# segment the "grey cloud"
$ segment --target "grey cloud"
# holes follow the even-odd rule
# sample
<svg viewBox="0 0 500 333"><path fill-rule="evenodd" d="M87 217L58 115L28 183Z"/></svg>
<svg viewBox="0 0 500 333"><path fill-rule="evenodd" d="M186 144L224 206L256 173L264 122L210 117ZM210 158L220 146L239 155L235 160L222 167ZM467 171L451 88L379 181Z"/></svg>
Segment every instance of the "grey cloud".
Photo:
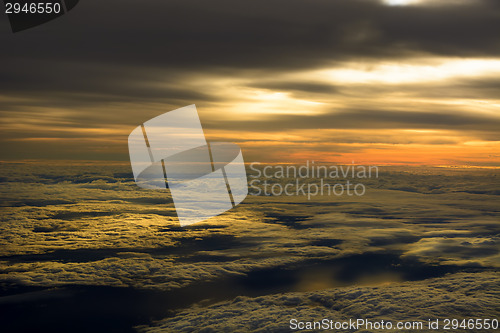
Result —
<svg viewBox="0 0 500 333"><path fill-rule="evenodd" d="M308 82L292 82L288 81L284 82L274 81L269 82L260 82L249 85L256 88L283 91L290 91L297 94L302 95L300 96L311 94L326 94L331 95L339 92L338 88L332 85L322 83Z"/></svg>
<svg viewBox="0 0 500 333"><path fill-rule="evenodd" d="M500 50L498 33L500 26L497 16L500 9L497 1L485 0L472 2L468 5L458 5L422 7L390 7L381 5L378 1L359 0L353 1L295 0L251 1L235 3L227 0L207 1L141 1L140 7L133 1L85 1L63 18L18 34L3 34L1 42L4 48L3 60L8 66L1 84L2 91L29 90L42 89L47 82L54 81L51 89L89 91L112 95L117 92L117 87L122 87L124 96L138 94L119 78L133 82L137 78L130 69L150 75L160 68L167 69L174 74L181 70L198 71L202 69L216 71L231 68L247 68L285 71L296 68L314 68L339 61L358 59L400 58L424 53L453 56L496 56ZM136 87L145 96L157 96L159 91L143 89ZM122 66L130 67L126 74L119 72ZM113 73L117 80L108 80Z"/></svg>
<svg viewBox="0 0 500 333"><path fill-rule="evenodd" d="M206 128L228 128L249 131L273 131L279 128L286 128L287 130L302 129L332 128L345 129L394 129L398 128L415 129L488 130L493 131L500 127L500 118L495 116L477 115L450 111L421 112L405 110L392 111L377 109L333 110L329 113L318 115L280 115L279 117L267 116L264 120L242 121L233 120L222 123L208 122Z"/></svg>
<svg viewBox="0 0 500 333"><path fill-rule="evenodd" d="M232 1L224 0L210 1L172 1L160 3L151 1L141 1L141 7L132 1L107 2L89 1L81 4L70 15L34 30L11 36L5 36L3 44L10 49L11 55L25 55L30 51L37 50L37 59L84 59L88 61L106 61L110 63L159 64L169 67L186 66L190 68L212 66L263 67L286 67L293 66L306 67L333 59L357 57L397 56L414 51L444 54L481 55L495 55L498 51L498 3L493 0L472 1L467 5L457 5L425 7L387 7L376 1L358 0L354 1L292 0L255 1L241 2L236 6ZM355 38L346 38L346 31L356 36L363 35L364 30L377 30L379 37L360 39L358 44ZM16 49L9 48L16 42Z"/></svg>
<svg viewBox="0 0 500 333"><path fill-rule="evenodd" d="M26 66L25 59L12 59L9 66L3 69L3 73L0 83L4 93L8 93L10 98L22 97L23 92L30 92L29 100L24 100L21 106L18 102L3 102L4 110L23 112L27 107L40 106L44 102L54 108L81 106L94 106L114 102L137 102L152 101L174 103L182 103L188 101L216 101L215 97L183 87L180 77L181 73L177 70L153 69L141 64L135 64L131 66L117 65L111 62L107 63L80 62L73 60L66 60L59 62L48 62L33 58L32 63Z"/></svg>

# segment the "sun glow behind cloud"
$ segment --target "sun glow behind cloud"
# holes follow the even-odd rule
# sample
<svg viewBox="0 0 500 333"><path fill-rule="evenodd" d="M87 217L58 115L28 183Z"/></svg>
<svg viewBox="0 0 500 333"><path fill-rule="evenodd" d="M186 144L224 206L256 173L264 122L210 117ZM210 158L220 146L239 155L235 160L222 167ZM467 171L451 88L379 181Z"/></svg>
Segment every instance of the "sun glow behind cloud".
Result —
<svg viewBox="0 0 500 333"><path fill-rule="evenodd" d="M373 63L348 62L317 70L282 71L269 76L245 72L228 75L202 74L177 83L192 91L203 91L214 100L197 106L209 140L239 141L249 159L274 162L312 159L345 163L353 161L384 164L485 165L500 165L500 139L493 123L500 121L500 98L488 87L471 92L467 85L500 78L500 59L421 58L395 62L388 61ZM15 130L17 135L7 139L10 144L20 145L21 149L33 144L41 151L50 145L54 150L67 154L74 150L75 145L81 144L83 151L92 149L94 153L109 156L127 155L126 147L120 144L129 132L129 126L122 124L100 124L96 127L85 127L70 119L78 116L76 112L62 108L48 109L44 107L43 115L21 123L14 112L11 117L4 119L4 131ZM106 109L115 108L125 114L134 114L138 108L153 116L173 108L160 103L121 103ZM158 82L161 88L169 88L168 83ZM36 106L28 108L36 113ZM106 112L102 116L106 123Z"/></svg>
<svg viewBox="0 0 500 333"><path fill-rule="evenodd" d="M381 0L383 4L390 6L405 6L426 5L444 5L463 4L472 3L476 0Z"/></svg>
<svg viewBox="0 0 500 333"><path fill-rule="evenodd" d="M354 107L382 108L400 110L415 110L425 112L446 108L450 109L498 115L498 108L500 104L500 98L461 98L444 94L442 96L428 95L434 85L444 86L467 81L494 79L500 77L500 59L417 58L406 61L374 63L347 62L334 67L315 70L277 73L271 77L245 78L229 81L224 77L211 77L211 94L225 101L214 105L214 109L205 111L217 119L221 110L245 119L261 119L275 115L317 115ZM300 86L313 82L324 87L331 87L332 93L311 91L291 90L286 87L272 87L275 82L282 83L292 82ZM265 87L260 89L254 87L259 84Z"/></svg>
<svg viewBox="0 0 500 333"><path fill-rule="evenodd" d="M466 85L500 78L500 59L450 58L412 58L404 61L368 63L349 62L318 70L277 73L271 77L246 78L229 88L232 102L216 104L213 110L205 109L211 116L233 114L237 117L253 121L249 127L220 132L208 129L207 134L216 138L223 133L226 140L239 140L251 158L268 158L273 161L280 160L304 160L313 158L346 163L353 160L366 163L399 164L463 165L467 164L498 165L500 160L495 151L500 150L500 139L495 130L484 128L482 132L472 130L473 122L488 118L500 121L500 98L485 88L473 93ZM325 121L301 130L294 128L316 116L325 117ZM394 118L381 118L382 124L376 119L381 111L394 113ZM456 117L470 117L471 125L462 120L454 126L450 122ZM276 123L275 130L263 129L267 120ZM363 116L356 116L356 110L374 110ZM289 116L298 117L294 124L286 120ZM306 91L308 85L322 87L315 90ZM346 131L343 126L360 128ZM366 117L374 117L372 123ZM270 153L277 150L281 153Z"/></svg>
<svg viewBox="0 0 500 333"><path fill-rule="evenodd" d="M245 118L250 118L254 119L268 115L284 115L288 114L303 115L313 115L318 113L323 103L304 99L294 98L289 92L281 91L273 91L254 89L243 87L238 89L234 89L232 98L239 97L239 101L232 105L231 108L237 114Z"/></svg>
<svg viewBox="0 0 500 333"><path fill-rule="evenodd" d="M400 6L417 4L422 2L422 0L383 0L384 3L391 6Z"/></svg>
<svg viewBox="0 0 500 333"><path fill-rule="evenodd" d="M333 83L346 84L355 83L377 83L390 84L413 83L424 83L432 81L441 81L466 77L498 77L500 74L500 59L424 59L414 63L410 62L406 63L399 62L376 64L357 63L347 64L339 68L321 70L316 73L310 73L320 79L323 78L331 81Z"/></svg>

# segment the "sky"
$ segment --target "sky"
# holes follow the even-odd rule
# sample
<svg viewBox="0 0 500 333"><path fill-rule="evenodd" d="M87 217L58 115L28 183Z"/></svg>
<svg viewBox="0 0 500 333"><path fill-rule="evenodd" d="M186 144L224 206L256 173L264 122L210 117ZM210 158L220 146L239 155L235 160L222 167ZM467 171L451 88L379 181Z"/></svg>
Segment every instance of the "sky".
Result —
<svg viewBox="0 0 500 333"><path fill-rule="evenodd" d="M147 332L283 330L290 318L373 318L396 321L454 318L496 318L500 312L500 246L498 215L500 148L500 0L140 0L83 0L65 16L31 29L12 34L7 17L0 13L0 299L0 322L3 330L95 332ZM236 207L197 225L181 227L170 191L144 189L136 185L129 162L128 136L136 127L161 114L195 103L208 141L237 142L247 162L305 165L306 161L384 165L376 177L364 179L325 179L325 183L361 183L366 186L366 196L250 195ZM269 180L275 185L298 184L292 177ZM318 184L319 178L298 179Z"/></svg>
<svg viewBox="0 0 500 333"><path fill-rule="evenodd" d="M500 2L493 0L307 0L259 0L246 2L187 0L177 1L85 0L67 14L42 26L12 34L6 15L0 15L0 39L2 46L0 74L0 160L73 160L128 161L127 137L136 126L160 114L195 103L208 141L233 141L241 146L246 162L302 163L307 160L322 162L417 165L500 166Z"/></svg>

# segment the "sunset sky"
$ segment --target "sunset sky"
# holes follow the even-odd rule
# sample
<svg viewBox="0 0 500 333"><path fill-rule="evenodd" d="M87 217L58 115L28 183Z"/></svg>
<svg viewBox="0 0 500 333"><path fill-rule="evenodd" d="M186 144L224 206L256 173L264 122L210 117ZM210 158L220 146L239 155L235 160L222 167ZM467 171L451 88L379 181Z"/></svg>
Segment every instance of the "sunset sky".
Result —
<svg viewBox="0 0 500 333"><path fill-rule="evenodd" d="M500 319L500 0L80 0L66 0L66 6L79 2L70 12L44 24L13 34L7 15L0 15L0 331L65 333L280 332L292 331L291 320L357 320L400 322L457 321L478 332L478 321ZM247 179L234 145L207 147L202 134L211 142L237 143L247 166ZM161 114L195 104L204 131L188 109L148 122ZM138 129L130 141L136 175L129 160L128 135ZM419 329L412 332L439 332L443 325L435 329ZM374 332L369 326L355 331Z"/></svg>
<svg viewBox="0 0 500 333"><path fill-rule="evenodd" d="M130 1L109 1L85 0L66 15L47 24L15 34L11 33L6 15L0 15L0 38L2 46L0 81L0 160L83 160L128 161L127 136L138 124L165 112L191 104L196 104L208 141L234 141L241 146L246 162L302 163L306 160L339 163L481 166L500 166L500 2L496 0L307 0L260 0L238 3L228 0Z"/></svg>

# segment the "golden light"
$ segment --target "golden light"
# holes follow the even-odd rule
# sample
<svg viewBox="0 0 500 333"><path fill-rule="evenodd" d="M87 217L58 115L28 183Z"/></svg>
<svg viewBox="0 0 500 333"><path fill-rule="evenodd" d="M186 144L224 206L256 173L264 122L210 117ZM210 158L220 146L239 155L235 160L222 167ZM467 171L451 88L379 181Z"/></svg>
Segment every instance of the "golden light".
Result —
<svg viewBox="0 0 500 333"><path fill-rule="evenodd" d="M391 6L401 6L417 4L421 2L420 0L383 0L384 3Z"/></svg>
<svg viewBox="0 0 500 333"><path fill-rule="evenodd" d="M472 3L476 0L382 0L382 3L389 6L400 6L423 5L432 6L439 5L456 5Z"/></svg>
<svg viewBox="0 0 500 333"><path fill-rule="evenodd" d="M458 77L486 77L500 74L500 60L496 59L430 59L428 60L422 60L422 63L386 63L374 65L357 63L347 64L342 68L321 70L317 72L315 76L319 78L325 78L337 83L383 83L388 84L417 83L446 80Z"/></svg>

